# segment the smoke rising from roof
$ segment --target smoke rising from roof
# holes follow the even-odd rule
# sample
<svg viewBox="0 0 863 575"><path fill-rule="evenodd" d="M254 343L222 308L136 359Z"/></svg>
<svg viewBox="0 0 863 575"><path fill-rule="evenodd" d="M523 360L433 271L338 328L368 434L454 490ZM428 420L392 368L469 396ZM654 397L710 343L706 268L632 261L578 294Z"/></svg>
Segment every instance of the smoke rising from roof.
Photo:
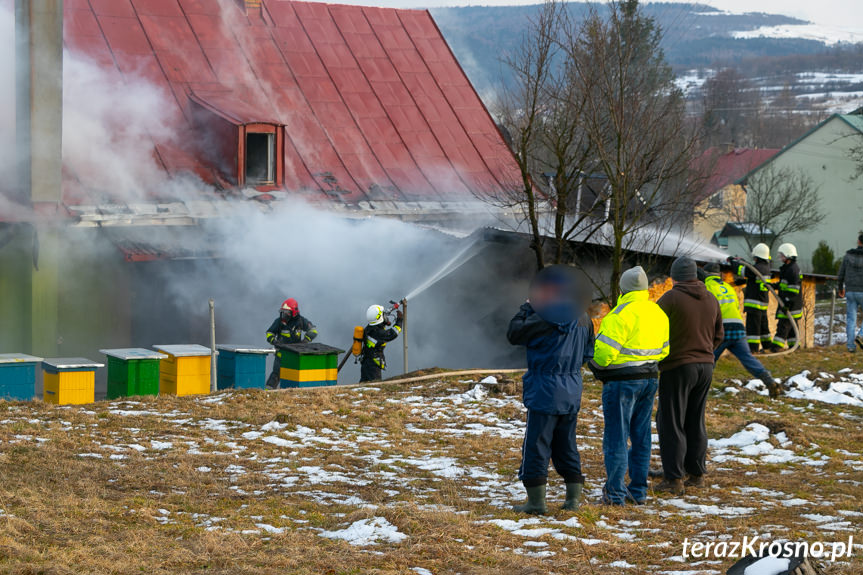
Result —
<svg viewBox="0 0 863 575"><path fill-rule="evenodd" d="M315 209L297 199L267 204L236 199L229 204L230 217L202 221L198 227L182 228L188 238L197 237L216 258L126 262L113 244L122 239L124 228L67 230L60 274L60 308L76 311L61 320L61 353L99 358L98 349L171 343L207 343L207 298L215 297L217 309L217 339L221 343L263 344L266 329L278 313L279 303L289 296L299 300L301 312L319 327L320 341L346 349L350 346L353 326L364 324L368 305L400 299L440 268L462 245L451 236L387 218L351 218ZM66 50L64 56L63 180L97 203L144 202L167 196L202 199L208 190L196 179L169 178L153 148L153 142L180 143L172 127L178 125L167 113L170 95L146 81L141 73L121 75ZM504 338L505 326L489 331L490 318L510 316L524 296L517 281L495 275L500 268L476 259L409 302L411 367L489 365L513 355ZM14 13L0 5L0 25L2 52L0 59L0 167L4 181L14 181L14 129ZM184 247L174 227L150 226L143 235L150 243ZM90 310L101 310L115 327L109 330L83 325ZM390 345L388 377L401 372L401 339ZM349 361L341 381L357 379L358 368ZM512 255L499 255L519 274ZM107 278L127 278L103 286Z"/></svg>

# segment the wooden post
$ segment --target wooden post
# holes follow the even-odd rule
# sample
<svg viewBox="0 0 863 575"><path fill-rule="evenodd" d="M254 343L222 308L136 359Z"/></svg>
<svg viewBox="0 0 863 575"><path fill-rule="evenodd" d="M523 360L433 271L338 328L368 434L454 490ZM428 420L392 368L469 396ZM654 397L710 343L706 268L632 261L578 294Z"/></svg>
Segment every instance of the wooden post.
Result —
<svg viewBox="0 0 863 575"><path fill-rule="evenodd" d="M408 362L408 350L407 327L407 302L406 298L402 300L403 322L402 328L403 344L404 373L405 374L409 373Z"/></svg>
<svg viewBox="0 0 863 575"><path fill-rule="evenodd" d="M210 297L209 302L210 328L211 367L210 374L210 392L214 394L217 390L217 360L216 339L215 322L214 299Z"/></svg>

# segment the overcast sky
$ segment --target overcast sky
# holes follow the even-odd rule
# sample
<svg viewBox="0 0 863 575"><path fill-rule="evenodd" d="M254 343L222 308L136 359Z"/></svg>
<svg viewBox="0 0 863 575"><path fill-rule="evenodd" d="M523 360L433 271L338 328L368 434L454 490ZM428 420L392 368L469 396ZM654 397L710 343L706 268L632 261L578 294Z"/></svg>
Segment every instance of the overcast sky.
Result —
<svg viewBox="0 0 863 575"><path fill-rule="evenodd" d="M762 12L789 15L823 25L842 28L863 29L863 0L701 0L701 2L723 10L738 12ZM435 6L480 5L539 4L542 0L332 0L343 3L413 8L421 8ZM693 1L691 0L666 0L670 1Z"/></svg>

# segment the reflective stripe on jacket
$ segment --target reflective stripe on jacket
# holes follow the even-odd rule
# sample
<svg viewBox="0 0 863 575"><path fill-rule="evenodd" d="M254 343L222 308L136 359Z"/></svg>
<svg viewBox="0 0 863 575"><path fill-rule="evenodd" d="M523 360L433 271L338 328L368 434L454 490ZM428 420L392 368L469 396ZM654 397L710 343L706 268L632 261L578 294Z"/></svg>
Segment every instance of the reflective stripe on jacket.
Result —
<svg viewBox="0 0 863 575"><path fill-rule="evenodd" d="M744 323L735 289L730 285L722 280L721 276L711 275L705 279L705 284L707 288L716 298L719 304L724 326L729 326L735 324L739 325L742 330Z"/></svg>
<svg viewBox="0 0 863 575"><path fill-rule="evenodd" d="M745 265L740 265L736 274L746 279L746 286L744 290L744 307L749 308L763 310L767 310L769 302L769 293L767 285ZM756 259L754 266L764 278L770 278L771 271L769 262L764 260Z"/></svg>
<svg viewBox="0 0 863 575"><path fill-rule="evenodd" d="M309 320L299 315L283 322L280 317L275 319L267 331L266 340L272 344L284 344L305 343L313 341L318 335L316 328Z"/></svg>
<svg viewBox="0 0 863 575"><path fill-rule="evenodd" d="M780 279L779 288L779 295L788 311L789 310L793 318L798 319L802 318L803 310L803 301L801 292L802 288L802 274L795 259L787 263L782 265L779 274ZM787 319L787 315L780 305L777 311L776 317L782 319Z"/></svg>
<svg viewBox="0 0 863 575"><path fill-rule="evenodd" d="M648 300L648 291L633 291L620 296L617 306L608 313L602 322L596 340L592 368L597 378L606 381L655 376L658 368L658 362L669 354L669 319L659 306Z"/></svg>

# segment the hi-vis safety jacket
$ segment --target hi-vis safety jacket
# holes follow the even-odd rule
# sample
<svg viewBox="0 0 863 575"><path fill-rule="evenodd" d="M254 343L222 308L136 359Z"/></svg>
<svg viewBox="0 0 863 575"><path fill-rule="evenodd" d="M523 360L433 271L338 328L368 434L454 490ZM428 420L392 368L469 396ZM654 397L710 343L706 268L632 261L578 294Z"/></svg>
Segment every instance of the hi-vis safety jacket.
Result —
<svg viewBox="0 0 863 575"><path fill-rule="evenodd" d="M603 320L595 342L594 357L590 366L596 377L602 381L623 381L655 377L658 373L658 362L669 354L669 319L658 305L648 300L648 291L633 291L620 296L617 306L609 312Z"/></svg>
<svg viewBox="0 0 863 575"><path fill-rule="evenodd" d="M745 329L744 323L735 289L727 283L718 275L710 275L705 280L705 284L707 288L716 298L719 304L724 326L727 334L730 328Z"/></svg>
<svg viewBox="0 0 863 575"><path fill-rule="evenodd" d="M779 295L788 310L794 319L801 319L803 312L803 301L801 293L802 283L802 274L796 260L793 260L788 263L783 264L780 269L779 276L780 281L779 286ZM777 310L776 317L780 319L787 319L787 315L781 306Z"/></svg>

